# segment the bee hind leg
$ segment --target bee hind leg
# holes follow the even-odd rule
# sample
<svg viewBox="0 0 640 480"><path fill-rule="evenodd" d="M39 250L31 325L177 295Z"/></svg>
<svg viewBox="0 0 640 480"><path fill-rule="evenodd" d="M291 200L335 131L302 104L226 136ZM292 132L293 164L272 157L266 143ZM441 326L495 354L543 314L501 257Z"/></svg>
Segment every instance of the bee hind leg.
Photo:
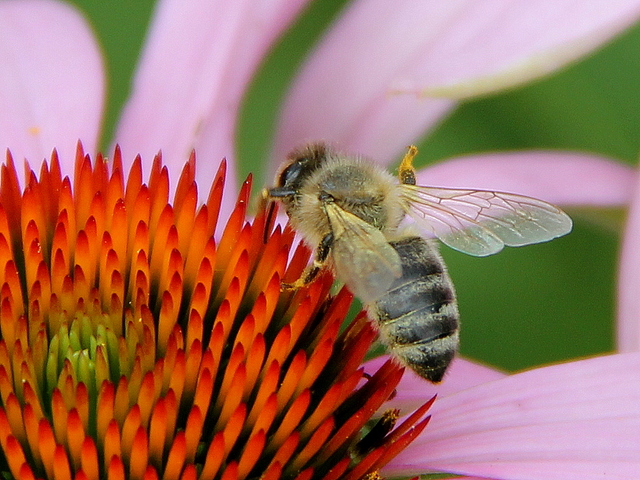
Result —
<svg viewBox="0 0 640 480"><path fill-rule="evenodd" d="M317 248L313 263L306 267L301 276L294 283L283 283L281 288L286 290L297 289L308 285L315 279L325 265L334 240L333 233L327 233Z"/></svg>
<svg viewBox="0 0 640 480"><path fill-rule="evenodd" d="M405 154L401 163L398 170L398 177L402 184L415 185L416 183L416 172L413 166L413 161L418 152L417 147L411 144L408 148L407 154Z"/></svg>

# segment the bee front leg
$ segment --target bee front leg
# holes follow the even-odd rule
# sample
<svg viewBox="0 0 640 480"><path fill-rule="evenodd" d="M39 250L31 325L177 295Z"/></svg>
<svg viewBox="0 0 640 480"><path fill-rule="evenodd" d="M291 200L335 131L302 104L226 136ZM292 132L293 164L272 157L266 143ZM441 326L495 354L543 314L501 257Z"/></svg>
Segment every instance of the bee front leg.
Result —
<svg viewBox="0 0 640 480"><path fill-rule="evenodd" d="M399 167L398 174L399 179L402 184L416 185L416 172L413 166L413 161L418 152L417 147L412 144L408 149Z"/></svg>
<svg viewBox="0 0 640 480"><path fill-rule="evenodd" d="M282 289L297 289L308 285L315 279L325 265L327 261L334 240L333 233L328 233L317 247L313 263L305 268L300 278L293 283L282 283Z"/></svg>

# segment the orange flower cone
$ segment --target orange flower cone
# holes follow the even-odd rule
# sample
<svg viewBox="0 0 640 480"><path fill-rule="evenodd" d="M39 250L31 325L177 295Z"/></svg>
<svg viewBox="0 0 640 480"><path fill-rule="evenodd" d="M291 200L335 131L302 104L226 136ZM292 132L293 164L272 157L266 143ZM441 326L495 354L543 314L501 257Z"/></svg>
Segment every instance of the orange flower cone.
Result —
<svg viewBox="0 0 640 480"><path fill-rule="evenodd" d="M371 418L392 395L404 369L389 361L371 377L364 377L360 366L376 334L362 313L341 332L352 297L345 288L332 297L330 274L298 291L281 291L281 281L295 281L306 265L310 253L301 246L288 258L294 235L291 229L268 231L264 209L250 222L246 216L252 179L243 183L236 206L217 243L214 239L224 184L225 162L221 164L205 204L198 205L194 155L183 169L171 204L168 172L158 155L145 185L139 157L126 178L118 148L110 160L98 156L93 163L78 147L74 179L63 178L56 152L37 175L30 172L21 191L11 155L2 167L0 195L0 471L15 478L82 479L294 479L352 480L371 477L425 428L430 402L398 423L398 411L388 410L378 421Z"/></svg>

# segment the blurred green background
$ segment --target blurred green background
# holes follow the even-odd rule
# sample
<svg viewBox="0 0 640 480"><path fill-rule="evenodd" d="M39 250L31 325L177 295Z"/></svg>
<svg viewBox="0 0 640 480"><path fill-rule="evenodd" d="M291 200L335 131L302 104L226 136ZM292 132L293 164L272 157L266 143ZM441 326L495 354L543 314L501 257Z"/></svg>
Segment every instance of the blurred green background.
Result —
<svg viewBox="0 0 640 480"><path fill-rule="evenodd" d="M547 363L608 352L614 350L616 274L620 235L624 222L624 212L569 211L576 223L571 235L546 244L517 249L507 249L494 257L474 258L443 248L443 253L457 288L462 318L462 354L511 371ZM419 145L421 153L418 160L422 165L460 154L509 149L553 148L597 153L636 165L640 139L640 30L639 26L628 31L590 57L552 76L512 91L462 104L455 113ZM279 106L289 81L311 47L344 5L346 0L316 0L274 48L252 84L243 107L237 143L242 173L256 172L258 186L263 183L263 163L268 154ZM107 114L104 127L103 145L107 146L120 110L127 97L132 76L154 5L151 0L73 0L73 4L85 13L94 28L105 55L109 82Z"/></svg>

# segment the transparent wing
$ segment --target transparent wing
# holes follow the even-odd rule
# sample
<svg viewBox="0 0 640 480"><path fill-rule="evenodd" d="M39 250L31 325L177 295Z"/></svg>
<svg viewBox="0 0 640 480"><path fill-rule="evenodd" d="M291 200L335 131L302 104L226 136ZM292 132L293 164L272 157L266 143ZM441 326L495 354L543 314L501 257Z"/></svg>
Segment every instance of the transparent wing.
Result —
<svg viewBox="0 0 640 480"><path fill-rule="evenodd" d="M388 242L381 231L354 215L331 203L325 207L334 236L334 242L332 248L332 255L337 275L352 291L364 303L372 302L387 292L393 281L401 276L402 272L401 262L398 254Z"/></svg>
<svg viewBox="0 0 640 480"><path fill-rule="evenodd" d="M570 217L556 206L530 197L507 193L476 190L465 190L407 185L401 185L402 196L407 205L407 212L421 227L431 231L444 243L452 248L471 255L486 256L500 251L504 245L519 246L547 241L566 234L572 229L572 222Z"/></svg>

